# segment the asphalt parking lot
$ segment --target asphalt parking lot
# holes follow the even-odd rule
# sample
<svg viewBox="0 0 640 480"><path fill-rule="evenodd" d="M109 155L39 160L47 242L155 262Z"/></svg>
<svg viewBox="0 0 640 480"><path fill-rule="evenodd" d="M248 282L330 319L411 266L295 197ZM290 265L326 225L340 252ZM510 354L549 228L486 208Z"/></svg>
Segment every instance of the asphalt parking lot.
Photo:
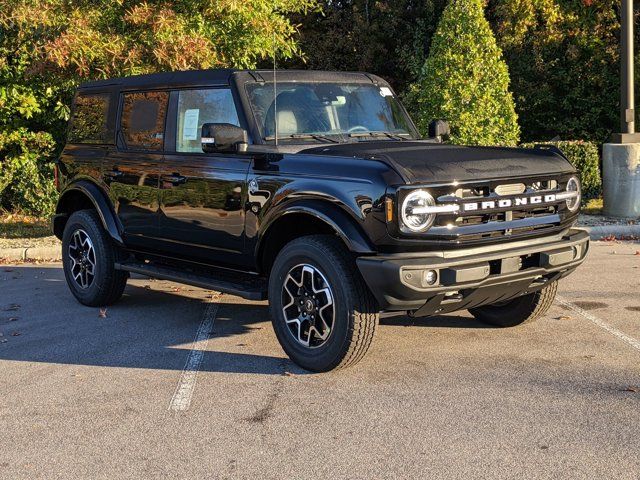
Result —
<svg viewBox="0 0 640 480"><path fill-rule="evenodd" d="M551 312L537 323L513 329L489 328L475 321L465 312L427 319L393 318L383 320L369 356L355 368L327 374L306 374L287 360L274 337L265 302L251 302L169 282L132 279L121 302L103 311L78 305L66 288L60 264L0 266L0 478L436 478L599 478L640 479L640 288L640 244L594 242L586 264L560 284L561 295Z"/></svg>

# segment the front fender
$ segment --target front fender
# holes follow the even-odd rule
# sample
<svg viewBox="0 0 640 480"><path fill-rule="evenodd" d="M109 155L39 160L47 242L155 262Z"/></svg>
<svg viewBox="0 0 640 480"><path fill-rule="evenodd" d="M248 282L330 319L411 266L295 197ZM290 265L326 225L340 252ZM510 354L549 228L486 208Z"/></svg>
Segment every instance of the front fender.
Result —
<svg viewBox="0 0 640 480"><path fill-rule="evenodd" d="M64 225L71 213L78 210L77 205L75 202L79 193L88 199L98 213L104 228L117 244L123 245L122 233L123 229L122 225L114 211L106 194L102 189L92 182L85 180L79 180L79 181L69 184L61 194L57 204L56 211L53 221L53 230L57 237L61 239L62 233L60 224Z"/></svg>
<svg viewBox="0 0 640 480"><path fill-rule="evenodd" d="M284 216L297 213L303 213L314 217L330 226L342 240L350 251L360 254L375 254L375 249L361 227L357 224L357 220L339 207L327 201L316 199L305 199L283 203L269 213L262 223L259 234L259 241L256 247L256 255L260 250L263 240L270 227Z"/></svg>

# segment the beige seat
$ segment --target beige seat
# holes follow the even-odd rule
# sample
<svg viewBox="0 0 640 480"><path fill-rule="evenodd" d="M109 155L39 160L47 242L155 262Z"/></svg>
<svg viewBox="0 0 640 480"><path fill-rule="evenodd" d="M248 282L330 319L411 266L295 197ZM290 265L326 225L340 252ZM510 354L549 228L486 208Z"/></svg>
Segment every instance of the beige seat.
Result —
<svg viewBox="0 0 640 480"><path fill-rule="evenodd" d="M295 90L282 92L277 96L277 113L278 135L289 135L299 133L305 133L322 132L331 130L329 119L325 108L321 101L317 98L314 92L308 88L302 87ZM271 136L275 134L275 110L273 102L268 110L265 121L265 136Z"/></svg>

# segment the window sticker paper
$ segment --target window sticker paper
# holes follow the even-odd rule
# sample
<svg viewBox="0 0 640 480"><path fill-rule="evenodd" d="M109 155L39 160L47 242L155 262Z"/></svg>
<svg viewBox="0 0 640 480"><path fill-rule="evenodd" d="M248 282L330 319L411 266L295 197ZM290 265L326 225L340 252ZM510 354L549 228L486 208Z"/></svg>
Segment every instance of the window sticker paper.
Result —
<svg viewBox="0 0 640 480"><path fill-rule="evenodd" d="M197 140L198 136L197 134L199 115L199 109L189 109L185 111L184 118L182 141L191 140Z"/></svg>

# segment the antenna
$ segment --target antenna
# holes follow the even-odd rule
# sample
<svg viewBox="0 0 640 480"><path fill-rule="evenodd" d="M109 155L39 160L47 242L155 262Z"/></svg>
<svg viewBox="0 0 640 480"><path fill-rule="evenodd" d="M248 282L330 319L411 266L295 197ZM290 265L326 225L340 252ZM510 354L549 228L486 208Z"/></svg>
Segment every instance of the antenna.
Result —
<svg viewBox="0 0 640 480"><path fill-rule="evenodd" d="M277 104L277 87L276 64L276 55L277 51L276 46L276 33L274 29L273 36L273 83L274 99L273 103L274 107L274 145L278 147L278 127Z"/></svg>

